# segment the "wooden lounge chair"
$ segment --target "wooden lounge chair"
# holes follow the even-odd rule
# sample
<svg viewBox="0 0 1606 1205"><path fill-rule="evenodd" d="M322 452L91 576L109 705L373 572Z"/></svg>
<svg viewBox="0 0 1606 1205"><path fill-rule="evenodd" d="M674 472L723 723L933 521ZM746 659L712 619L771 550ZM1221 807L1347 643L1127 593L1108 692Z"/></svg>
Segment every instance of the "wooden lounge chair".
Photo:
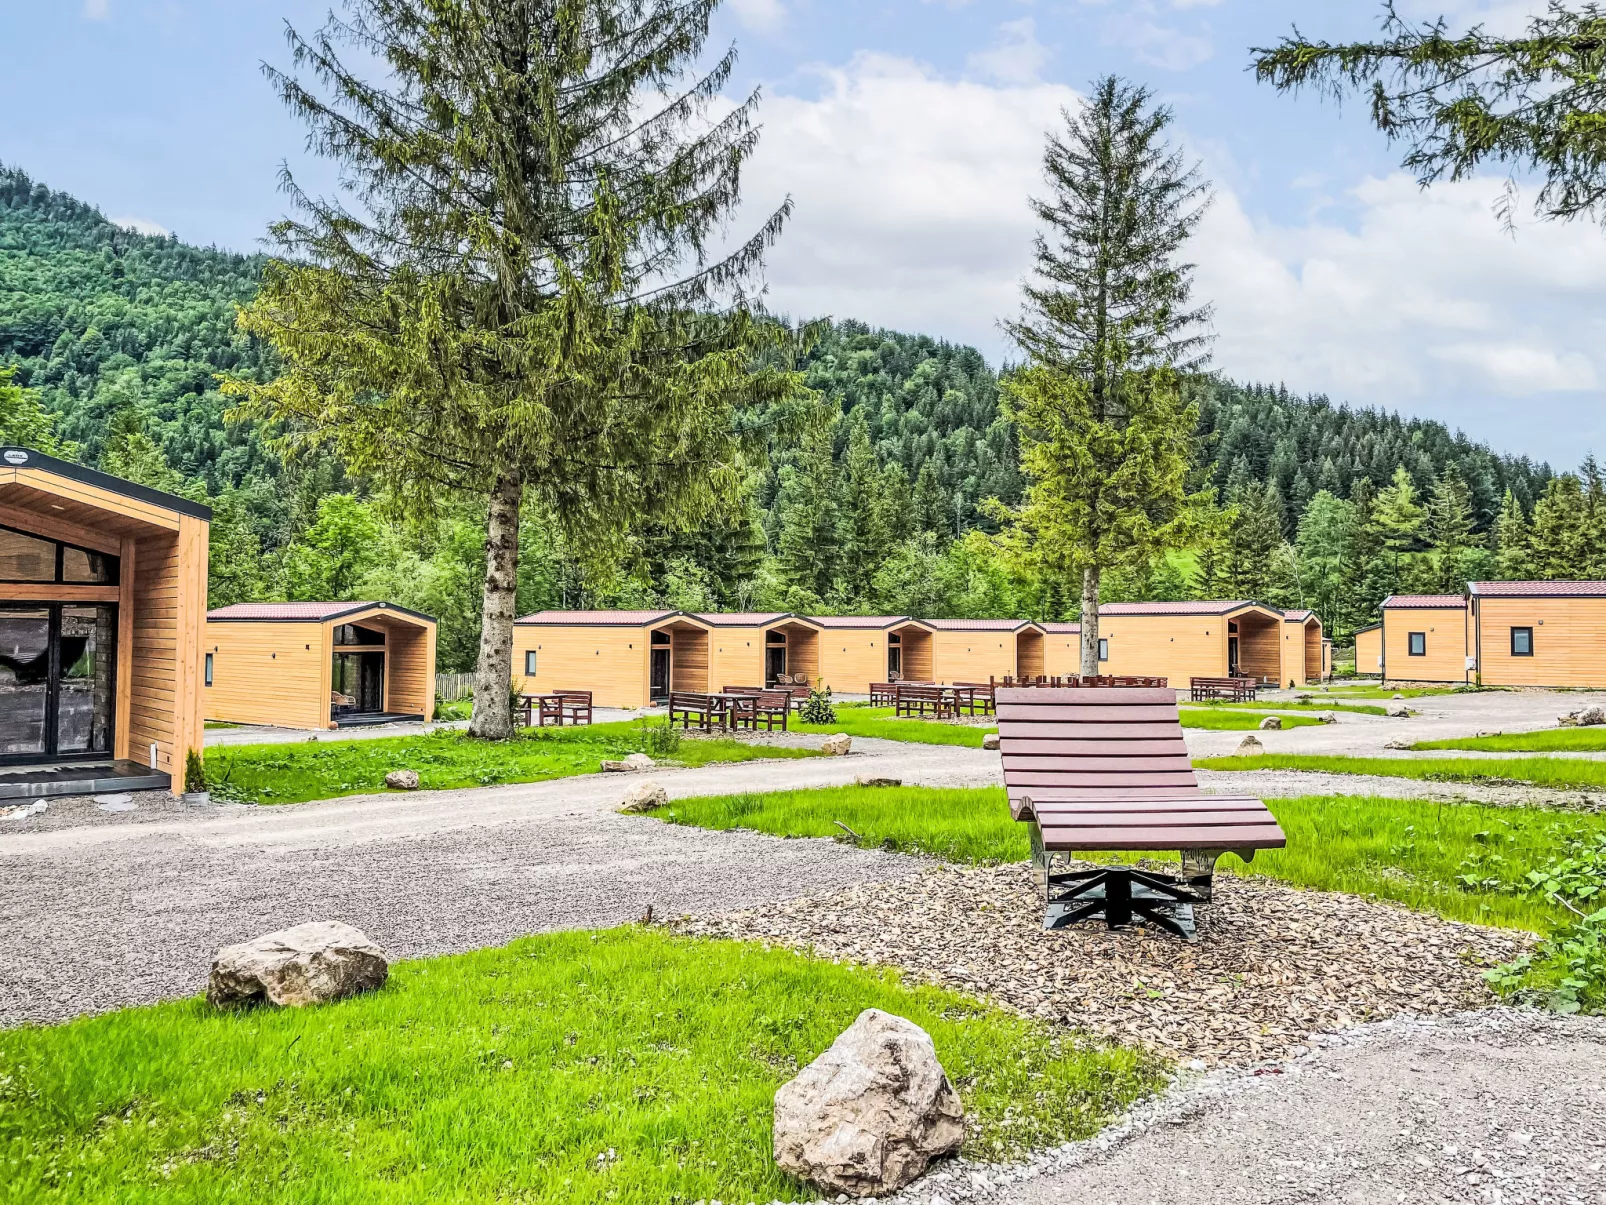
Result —
<svg viewBox="0 0 1606 1205"><path fill-rule="evenodd" d="M1262 801L1245 796L1206 795L1199 788L1182 735L1175 693L1165 688L1086 687L999 689L997 697L1004 779L1013 816L1030 824L1034 862L1043 874L1046 930L1101 916L1111 928L1142 918L1186 939L1194 936L1193 906L1208 901L1216 860L1229 851L1249 862L1257 850L1285 847L1285 835ZM1170 875L1121 866L1056 870L1056 862L1069 862L1074 851L1174 851L1182 853L1181 874Z"/></svg>

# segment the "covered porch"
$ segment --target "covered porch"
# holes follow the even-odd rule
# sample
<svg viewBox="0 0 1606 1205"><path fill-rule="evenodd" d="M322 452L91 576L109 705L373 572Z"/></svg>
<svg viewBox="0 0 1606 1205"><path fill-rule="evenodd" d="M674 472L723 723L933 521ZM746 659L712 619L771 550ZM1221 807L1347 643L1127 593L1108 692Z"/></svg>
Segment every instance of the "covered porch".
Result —
<svg viewBox="0 0 1606 1205"><path fill-rule="evenodd" d="M1257 605L1234 612L1228 617L1226 637L1227 676L1251 677L1263 684L1278 684L1282 668L1282 614Z"/></svg>
<svg viewBox="0 0 1606 1205"><path fill-rule="evenodd" d="M929 682L934 680L934 634L930 629L916 621L890 629L887 638L887 681Z"/></svg>

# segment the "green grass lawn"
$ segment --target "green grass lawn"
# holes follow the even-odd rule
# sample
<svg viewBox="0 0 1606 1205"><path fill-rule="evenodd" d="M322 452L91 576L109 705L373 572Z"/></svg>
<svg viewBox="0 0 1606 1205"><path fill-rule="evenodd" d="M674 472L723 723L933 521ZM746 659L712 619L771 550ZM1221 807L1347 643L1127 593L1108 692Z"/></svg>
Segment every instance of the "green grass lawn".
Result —
<svg viewBox="0 0 1606 1205"><path fill-rule="evenodd" d="M1326 699L1319 695L1311 701L1290 701L1284 702L1265 700L1254 702L1215 701L1191 706L1213 709L1239 709L1280 711L1287 710L1306 710L1347 712L1383 716L1387 714L1387 708L1377 704L1352 703L1340 698Z"/></svg>
<svg viewBox="0 0 1606 1205"><path fill-rule="evenodd" d="M1185 728L1208 730L1249 730L1258 729L1262 720L1270 713L1262 710L1237 710L1206 705L1202 706L1185 706L1180 708L1181 726ZM1317 717L1293 715L1281 715L1282 727L1287 728L1318 725L1322 722Z"/></svg>
<svg viewBox="0 0 1606 1205"><path fill-rule="evenodd" d="M1453 919L1543 931L1566 916L1560 906L1522 896L1487 881L1518 884L1528 872L1552 861L1570 839L1606 835L1606 816L1382 798L1310 796L1267 800L1289 840L1285 851L1261 851L1249 865L1230 855L1219 863L1223 872L1266 876L1303 887L1376 896ZM740 827L781 836L846 838L837 820L857 834L859 844L934 855L950 861L984 863L1020 861L1031 856L1026 825L1011 821L1003 789L850 788L685 799L654 815L662 821L719 829ZM1458 879L1465 874L1482 886L1471 890Z"/></svg>
<svg viewBox="0 0 1606 1205"><path fill-rule="evenodd" d="M840 703L837 707L837 723L828 725L804 724L793 718L790 730L824 735L839 732L851 735L909 742L981 747L985 734L997 731L996 723L980 726L925 719L897 718L893 709ZM1218 730L1251 730L1257 728L1267 712L1226 711L1203 707L1183 707L1180 712L1182 727ZM1284 727L1295 727L1320 723L1315 717L1283 716Z"/></svg>
<svg viewBox="0 0 1606 1205"><path fill-rule="evenodd" d="M625 722L576 728L523 730L516 739L502 743L471 740L455 730L403 737L340 741L335 740L214 748L205 756L208 780L224 797L265 804L291 803L385 790L383 779L390 770L415 769L425 790L540 781L598 771L600 760L619 759L644 747L642 726ZM721 738L687 738L673 754L653 755L667 764L690 766L757 759L817 756L817 751L785 748Z"/></svg>
<svg viewBox="0 0 1606 1205"><path fill-rule="evenodd" d="M740 943L693 940L632 928L529 937L506 947L396 965L384 990L318 1008L216 1013L197 998L45 1027L0 1030L0 1196L16 1202L339 1202L343 1205L483 1201L640 1205L701 1200L762 1201L811 1195L775 1168L771 1156L772 1094L869 1006L896 1013L927 1029L968 1113L967 1154L994 1158L1087 1135L1140 1096L1161 1087L1158 1063L1132 1050L1089 1043L951 992L903 985L895 976Z"/></svg>
<svg viewBox="0 0 1606 1205"><path fill-rule="evenodd" d="M1568 727L1484 737L1463 738L1418 742L1411 747L1414 751L1455 750L1494 752L1606 752L1606 727Z"/></svg>
<svg viewBox="0 0 1606 1205"><path fill-rule="evenodd" d="M1606 763L1578 758L1539 757L1508 759L1437 758L1428 757L1398 758L1268 754L1258 756L1201 758L1194 761L1195 768L1226 771L1285 770L1379 776L1431 781L1477 783L1511 782L1556 789L1606 789Z"/></svg>
<svg viewBox="0 0 1606 1205"><path fill-rule="evenodd" d="M1354 699L1393 699L1397 694L1407 699L1413 698L1496 691L1501 691L1505 688L1460 686L1452 685L1441 687L1398 688L1393 686L1377 687L1335 687L1330 692L1333 696Z"/></svg>

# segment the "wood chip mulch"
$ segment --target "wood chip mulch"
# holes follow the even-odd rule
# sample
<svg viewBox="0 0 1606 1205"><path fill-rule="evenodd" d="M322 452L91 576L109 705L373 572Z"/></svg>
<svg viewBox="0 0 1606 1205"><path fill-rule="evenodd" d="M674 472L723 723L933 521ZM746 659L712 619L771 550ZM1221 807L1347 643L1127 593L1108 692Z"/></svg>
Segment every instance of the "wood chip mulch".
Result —
<svg viewBox="0 0 1606 1205"><path fill-rule="evenodd" d="M1149 1047L1175 1060L1209 1065L1256 1063L1276 1057L1314 1034L1401 1014L1440 1014L1493 1004L1480 970L1519 955L1535 940L1525 934L1454 922L1353 896L1296 889L1264 879L1217 875L1214 902L1199 909L1199 941L1189 944L1144 925L1111 932L1103 923L1044 932L1039 882L1025 863L974 869L945 865L901 882L872 884L772 908L674 922L685 933L743 939L807 950L832 960L898 967L917 979L980 995L1019 1012Z"/></svg>

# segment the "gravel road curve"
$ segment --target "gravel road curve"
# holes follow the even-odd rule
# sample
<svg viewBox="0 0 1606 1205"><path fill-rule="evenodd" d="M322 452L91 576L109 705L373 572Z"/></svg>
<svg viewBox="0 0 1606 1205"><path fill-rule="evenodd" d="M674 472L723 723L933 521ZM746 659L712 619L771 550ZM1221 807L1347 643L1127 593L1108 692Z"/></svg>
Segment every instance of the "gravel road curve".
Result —
<svg viewBox="0 0 1606 1205"><path fill-rule="evenodd" d="M135 812L106 814L85 800L56 800L38 828L0 831L0 1024L56 1020L200 991L216 947L311 919L339 919L365 930L395 957L418 957L499 944L532 931L619 924L641 917L650 904L658 917L751 908L868 881L897 879L921 867L917 860L820 841L793 841L664 825L613 811L632 777L594 775L519 786L350 798L295 806L190 810L148 799ZM652 772L673 796L841 784L864 772L926 785L982 785L998 781L997 755L961 748L862 741L867 752L846 758L746 763Z"/></svg>
<svg viewBox="0 0 1606 1205"><path fill-rule="evenodd" d="M1349 1205L1466 1203L1480 1205L1606 1205L1606 1020L1557 1017L1495 1009L1436 1021L1402 1020L1352 1029L1289 1063L1248 1073L1216 1073L1146 1108L1092 1141L1050 1152L1025 1165L1001 1168L962 1162L937 1171L890 1201L906 1205L1004 1203L1011 1205L1285 1205L1297 1202Z"/></svg>

